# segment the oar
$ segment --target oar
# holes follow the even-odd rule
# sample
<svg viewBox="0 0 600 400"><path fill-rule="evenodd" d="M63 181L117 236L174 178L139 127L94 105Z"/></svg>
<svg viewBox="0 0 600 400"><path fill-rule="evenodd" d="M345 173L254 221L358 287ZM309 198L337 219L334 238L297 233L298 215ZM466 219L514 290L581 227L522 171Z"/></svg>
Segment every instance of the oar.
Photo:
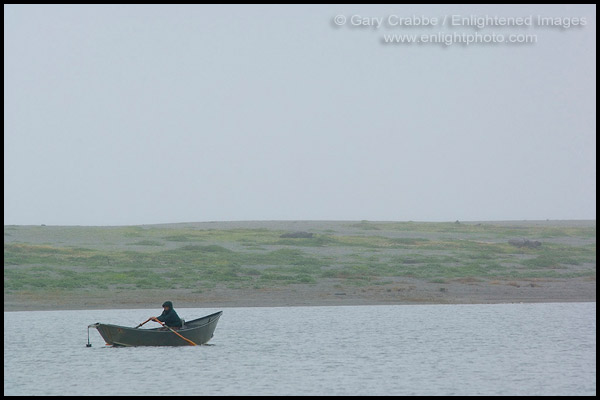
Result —
<svg viewBox="0 0 600 400"><path fill-rule="evenodd" d="M191 345L196 346L197 344L190 340L184 337L174 330L166 325L161 321L156 318L157 317L152 317L152 320L159 323L164 327L168 328L169 330L177 335L183 339Z"/></svg>
<svg viewBox="0 0 600 400"><path fill-rule="evenodd" d="M139 328L140 327L154 318L155 317L151 317L145 321L134 328L135 329Z"/></svg>

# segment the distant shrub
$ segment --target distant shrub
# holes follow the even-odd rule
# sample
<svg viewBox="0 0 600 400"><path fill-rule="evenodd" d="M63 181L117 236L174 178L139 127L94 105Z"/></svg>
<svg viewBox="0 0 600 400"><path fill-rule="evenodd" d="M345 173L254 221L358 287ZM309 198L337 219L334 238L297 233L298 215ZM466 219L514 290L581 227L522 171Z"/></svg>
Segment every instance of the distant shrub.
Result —
<svg viewBox="0 0 600 400"><path fill-rule="evenodd" d="M164 237L165 240L169 241L182 242L186 242L193 241L193 238L189 237L191 236L180 234L182 235L172 235Z"/></svg>
<svg viewBox="0 0 600 400"><path fill-rule="evenodd" d="M189 245L179 248L179 250L188 251L204 252L213 253L232 253L232 251L223 247L216 245Z"/></svg>
<svg viewBox="0 0 600 400"><path fill-rule="evenodd" d="M157 241L149 240L142 240L137 242L128 244L129 245L133 245L152 246L161 246L164 244L162 243Z"/></svg>
<svg viewBox="0 0 600 400"><path fill-rule="evenodd" d="M299 231L297 232L291 232L280 235L280 238L311 238L313 237L313 233Z"/></svg>

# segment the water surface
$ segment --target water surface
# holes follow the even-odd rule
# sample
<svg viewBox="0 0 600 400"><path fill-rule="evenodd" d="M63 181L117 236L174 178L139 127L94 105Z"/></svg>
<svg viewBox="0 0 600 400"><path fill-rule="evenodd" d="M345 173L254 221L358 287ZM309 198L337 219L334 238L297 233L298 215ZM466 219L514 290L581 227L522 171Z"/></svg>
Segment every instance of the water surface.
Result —
<svg viewBox="0 0 600 400"><path fill-rule="evenodd" d="M96 322L135 326L161 310L26 311L4 313L4 395L596 395L596 303L538 303L533 304L352 306L225 308L212 340L206 346L115 348L106 346L96 330L90 329L91 347L87 348L87 325ZM189 320L220 310L216 309L178 309L179 315Z"/></svg>

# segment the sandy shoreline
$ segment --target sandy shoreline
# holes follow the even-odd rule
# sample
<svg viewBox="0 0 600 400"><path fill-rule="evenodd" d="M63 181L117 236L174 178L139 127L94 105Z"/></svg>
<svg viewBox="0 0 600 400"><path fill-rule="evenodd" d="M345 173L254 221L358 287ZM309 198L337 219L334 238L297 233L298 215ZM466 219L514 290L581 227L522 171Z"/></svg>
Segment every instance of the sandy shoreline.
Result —
<svg viewBox="0 0 600 400"><path fill-rule="evenodd" d="M340 287L325 283L314 285L290 285L285 287L257 289L228 289L224 288L207 290L199 293L184 289L168 290L142 290L102 292L88 290L37 294L33 292L24 292L16 294L4 294L4 311L39 311L62 310L107 309L159 309L163 301L170 300L179 308L264 307L380 305L439 304L486 304L509 303L564 302L596 302L596 281L588 279L548 280L534 279L515 281L491 281L431 283L414 279L403 279L392 284L366 287Z"/></svg>

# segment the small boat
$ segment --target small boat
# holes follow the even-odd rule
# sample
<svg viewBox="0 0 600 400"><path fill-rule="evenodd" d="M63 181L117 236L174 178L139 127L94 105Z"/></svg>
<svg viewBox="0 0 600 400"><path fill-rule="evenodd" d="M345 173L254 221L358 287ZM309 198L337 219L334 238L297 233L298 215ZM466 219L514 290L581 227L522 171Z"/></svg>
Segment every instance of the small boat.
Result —
<svg viewBox="0 0 600 400"><path fill-rule="evenodd" d="M105 341L107 345L118 346L188 346L191 344L201 345L206 343L213 337L216 326L221 315L222 311L214 313L191 321L184 321L183 327L173 331L165 328L141 329L123 326L99 323L92 324L88 326L88 333L90 327L96 328ZM88 347L92 347L89 343L89 332L88 335Z"/></svg>

